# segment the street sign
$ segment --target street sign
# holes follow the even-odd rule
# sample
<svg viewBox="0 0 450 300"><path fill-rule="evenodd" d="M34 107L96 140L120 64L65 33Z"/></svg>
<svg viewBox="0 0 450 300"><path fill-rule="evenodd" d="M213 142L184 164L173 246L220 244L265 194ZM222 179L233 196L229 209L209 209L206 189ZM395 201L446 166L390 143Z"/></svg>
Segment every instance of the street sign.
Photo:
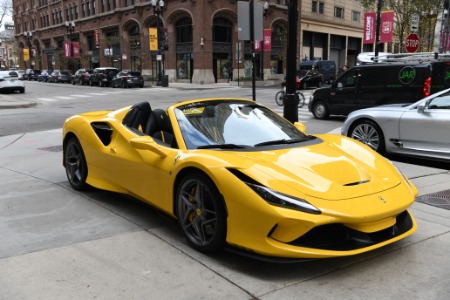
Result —
<svg viewBox="0 0 450 300"><path fill-rule="evenodd" d="M420 16L418 15L412 15L411 18L411 32L416 33L414 32L418 32L419 23L420 19Z"/></svg>
<svg viewBox="0 0 450 300"><path fill-rule="evenodd" d="M407 51L411 53L414 52L416 52L419 46L419 38L417 34L413 33L410 33L405 41L405 46Z"/></svg>

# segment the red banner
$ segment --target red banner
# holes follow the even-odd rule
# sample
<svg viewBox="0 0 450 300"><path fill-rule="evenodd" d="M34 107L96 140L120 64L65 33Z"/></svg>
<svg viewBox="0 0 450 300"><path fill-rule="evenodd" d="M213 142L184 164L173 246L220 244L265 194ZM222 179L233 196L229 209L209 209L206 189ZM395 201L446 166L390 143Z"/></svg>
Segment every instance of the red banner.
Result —
<svg viewBox="0 0 450 300"><path fill-rule="evenodd" d="M257 51L261 51L261 41L257 40L255 40L254 43L254 50Z"/></svg>
<svg viewBox="0 0 450 300"><path fill-rule="evenodd" d="M94 32L94 42L96 47L99 47L99 33L98 29L95 29Z"/></svg>
<svg viewBox="0 0 450 300"><path fill-rule="evenodd" d="M376 13L372 12L368 13L364 13L364 29L363 44L373 44L375 40L375 33L376 21L375 23L376 17Z"/></svg>
<svg viewBox="0 0 450 300"><path fill-rule="evenodd" d="M270 52L271 50L271 39L272 35L271 33L271 29L264 29L264 38L263 36L264 42L263 51Z"/></svg>
<svg viewBox="0 0 450 300"><path fill-rule="evenodd" d="M70 58L72 57L71 44L70 42L65 42L63 43L64 49L64 58Z"/></svg>
<svg viewBox="0 0 450 300"><path fill-rule="evenodd" d="M392 42L393 29L394 23L394 11L386 11L381 13L381 17L380 40L381 43L385 43Z"/></svg>
<svg viewBox="0 0 450 300"><path fill-rule="evenodd" d="M73 58L80 58L80 49L79 42L73 42L72 45L73 54Z"/></svg>

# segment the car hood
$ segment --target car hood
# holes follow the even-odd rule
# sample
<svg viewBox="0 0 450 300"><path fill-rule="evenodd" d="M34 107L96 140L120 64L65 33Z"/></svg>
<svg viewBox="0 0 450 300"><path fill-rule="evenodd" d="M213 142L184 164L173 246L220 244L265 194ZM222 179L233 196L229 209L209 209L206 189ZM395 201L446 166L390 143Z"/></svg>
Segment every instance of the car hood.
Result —
<svg viewBox="0 0 450 300"><path fill-rule="evenodd" d="M387 160L367 147L351 139L337 135L322 135L322 143L281 150L253 152L249 153L241 152L233 155L238 155L245 164L239 170L260 183L275 190L294 195L303 195L328 200L340 200L354 198L376 193L393 188L401 182L401 176L394 166Z"/></svg>

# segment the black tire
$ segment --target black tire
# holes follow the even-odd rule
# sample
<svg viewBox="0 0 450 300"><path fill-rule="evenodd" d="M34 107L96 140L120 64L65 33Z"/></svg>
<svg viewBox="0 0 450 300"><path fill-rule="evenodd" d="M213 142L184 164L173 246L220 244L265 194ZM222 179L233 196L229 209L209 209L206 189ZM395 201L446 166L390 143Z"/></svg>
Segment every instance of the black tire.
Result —
<svg viewBox="0 0 450 300"><path fill-rule="evenodd" d="M381 154L385 154L385 146L384 135L380 127L374 122L366 119L367 120L361 120L356 122L352 124L348 132L348 136L361 142L365 144Z"/></svg>
<svg viewBox="0 0 450 300"><path fill-rule="evenodd" d="M182 179L177 187L176 194L176 214L180 225L189 244L198 251L208 253L222 251L226 244L226 212L224 203L220 193L212 181L206 176L200 173L193 173L186 176Z"/></svg>
<svg viewBox="0 0 450 300"><path fill-rule="evenodd" d="M329 113L328 108L324 102L319 100L314 103L312 111L314 117L317 119L323 120L328 119L329 115Z"/></svg>
<svg viewBox="0 0 450 300"><path fill-rule="evenodd" d="M280 106L283 106L284 104L284 97L285 93L284 91L280 91L276 93L275 98L276 103Z"/></svg>
<svg viewBox="0 0 450 300"><path fill-rule="evenodd" d="M88 186L86 180L88 172L86 161L82 148L79 142L76 138L71 138L65 143L64 156L64 163L68 180L72 187L77 190L85 190Z"/></svg>
<svg viewBox="0 0 450 300"><path fill-rule="evenodd" d="M18 91L21 93L25 93L25 88L22 88Z"/></svg>
<svg viewBox="0 0 450 300"><path fill-rule="evenodd" d="M139 86L139 88L143 88L145 86L143 84Z"/></svg>
<svg viewBox="0 0 450 300"><path fill-rule="evenodd" d="M297 94L299 97L299 99L298 108L302 108L304 106L305 102L305 98L304 94L300 92L301 93L297 93Z"/></svg>

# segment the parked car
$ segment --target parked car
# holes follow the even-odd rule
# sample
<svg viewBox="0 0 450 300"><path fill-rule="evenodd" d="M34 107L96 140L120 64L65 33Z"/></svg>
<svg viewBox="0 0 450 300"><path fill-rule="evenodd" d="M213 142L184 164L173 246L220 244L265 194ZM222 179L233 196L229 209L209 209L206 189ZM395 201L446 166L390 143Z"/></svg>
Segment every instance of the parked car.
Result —
<svg viewBox="0 0 450 300"><path fill-rule="evenodd" d="M335 61L327 60L312 60L308 61L304 61L300 63L299 68L300 71L304 71L317 70L322 76L323 82L328 83L330 83L335 80L337 71L336 65Z"/></svg>
<svg viewBox="0 0 450 300"><path fill-rule="evenodd" d="M89 84L89 78L90 76L93 72L93 70L89 69L82 68L78 70L77 70L73 76L72 74L72 84L80 84L82 85Z"/></svg>
<svg viewBox="0 0 450 300"><path fill-rule="evenodd" d="M19 80L18 73L15 71L0 71L0 92L12 92L19 91L20 93L24 93L25 91L25 85L23 81Z"/></svg>
<svg viewBox="0 0 450 300"><path fill-rule="evenodd" d="M19 80L24 80L25 71L23 70L18 70L17 73L18 71Z"/></svg>
<svg viewBox="0 0 450 300"><path fill-rule="evenodd" d="M296 83L297 85L297 89L301 89L305 90L309 87L321 87L323 83L323 76L320 72L315 69L311 70L301 70L297 71L297 78Z"/></svg>
<svg viewBox="0 0 450 300"><path fill-rule="evenodd" d="M71 74L67 71L54 70L50 75L48 79L48 82L60 83L64 83L65 82L70 83L71 81Z"/></svg>
<svg viewBox="0 0 450 300"><path fill-rule="evenodd" d="M143 88L144 84L144 81L142 76L140 72L128 71L122 71L118 73L117 74L117 75L113 77L111 84L112 88L119 87L125 88L132 87L138 87Z"/></svg>
<svg viewBox="0 0 450 300"><path fill-rule="evenodd" d="M434 159L442 159L450 162L450 89L436 93L412 104L395 104L379 106L360 110L351 113L347 118L341 130L342 134L356 139L369 146L382 154L387 153L422 157Z"/></svg>
<svg viewBox="0 0 450 300"><path fill-rule="evenodd" d="M344 136L328 134L314 135L306 134L305 126L299 123L293 124L270 109L251 100L227 98L208 98L173 103L167 110L151 108L149 102L143 102L114 111L87 112L68 118L63 125L63 163L69 183L76 191L92 187L130 195L158 208L176 219L189 245L201 252L219 252L228 247L234 247L247 253L288 258L322 258L355 255L379 248L403 239L415 232L417 225L409 209L418 193L413 184L389 161L365 145Z"/></svg>
<svg viewBox="0 0 450 300"><path fill-rule="evenodd" d="M379 63L360 65L351 68L344 73L334 82L328 87L319 88L314 91L309 102L308 107L309 111L318 119L325 119L332 115L346 115L355 110L387 104L404 103L412 103L432 94L450 87L450 63L441 61L428 61L430 62L392 63Z"/></svg>
<svg viewBox="0 0 450 300"><path fill-rule="evenodd" d="M45 70L44 69L38 77L37 80L39 82L47 82L50 74L49 71Z"/></svg>
<svg viewBox="0 0 450 300"><path fill-rule="evenodd" d="M109 67L101 67L99 68L95 68L92 74L90 75L89 80L89 85L94 86L92 85L97 85L101 87L104 86L108 86L110 85L113 78L119 71L117 68Z"/></svg>
<svg viewBox="0 0 450 300"><path fill-rule="evenodd" d="M36 80L37 82L38 77L41 73L41 71L36 69L27 69L25 72L25 73L22 78L24 79L22 80L27 80L31 81L32 80Z"/></svg>

